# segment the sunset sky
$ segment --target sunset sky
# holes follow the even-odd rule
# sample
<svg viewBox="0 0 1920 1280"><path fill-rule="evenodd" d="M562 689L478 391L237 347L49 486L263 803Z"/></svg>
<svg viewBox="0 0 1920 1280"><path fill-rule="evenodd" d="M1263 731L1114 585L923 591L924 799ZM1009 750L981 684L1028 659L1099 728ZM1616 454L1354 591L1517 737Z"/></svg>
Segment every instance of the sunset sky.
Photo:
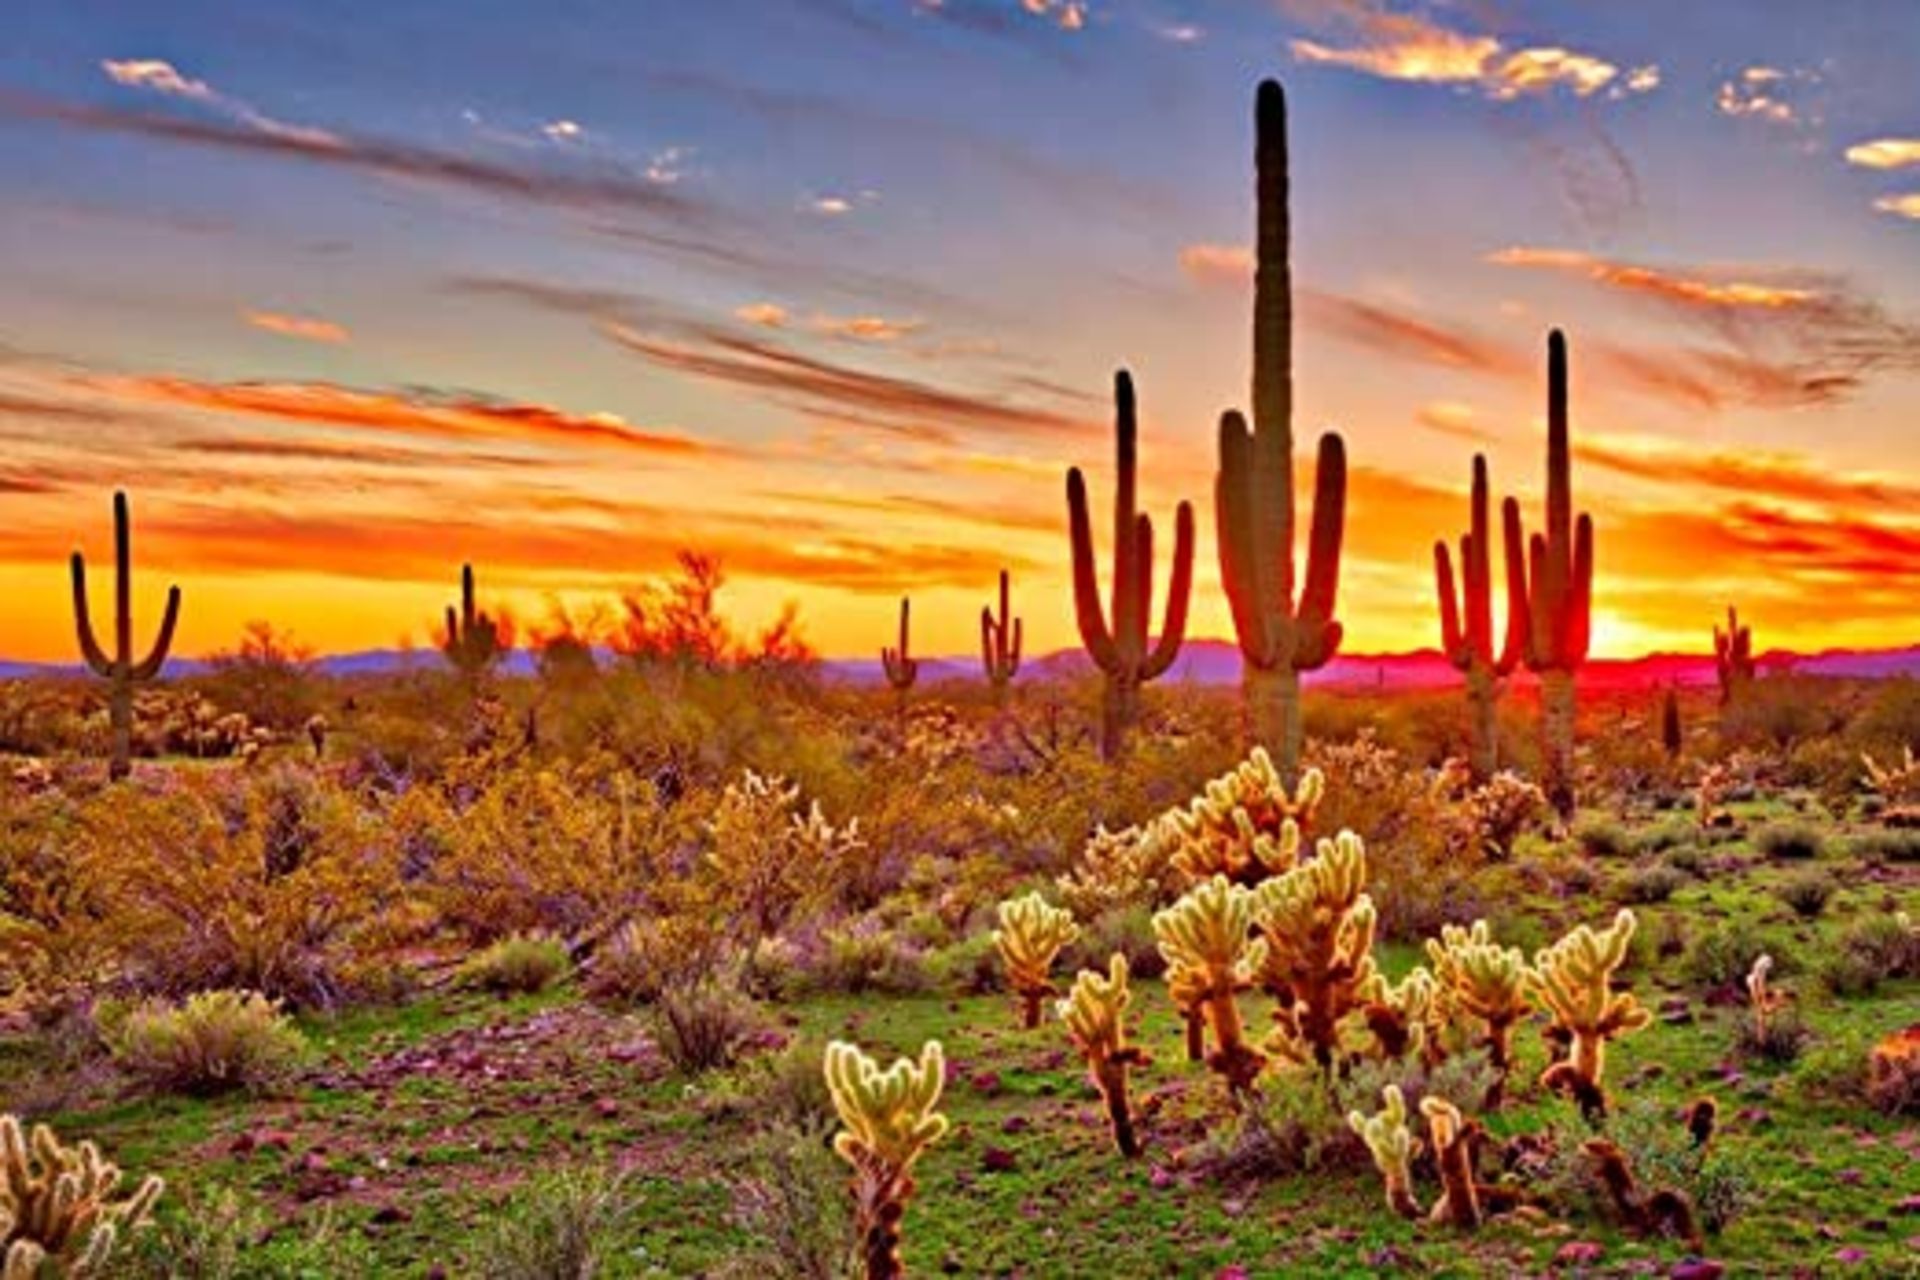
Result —
<svg viewBox="0 0 1920 1280"><path fill-rule="evenodd" d="M469 559L486 597L536 624L554 598L579 610L663 571L682 546L718 553L730 575L726 607L748 628L798 601L809 638L829 655L872 655L910 593L919 652L965 653L1003 565L1033 651L1074 644L1062 482L1069 464L1089 468L1098 511L1110 501L1110 377L1130 367L1142 397L1143 497L1169 546L1174 503L1190 498L1200 516L1193 632L1230 635L1210 527L1215 421L1246 401L1250 359L1251 93L1263 74L1286 81L1292 122L1300 483L1321 428L1345 433L1352 469L1341 613L1353 653L1435 644L1431 542L1463 529L1471 453L1489 453L1495 490L1536 506L1544 481L1544 338L1554 324L1571 338L1576 499L1597 522L1596 651L1703 648L1724 605L1737 602L1763 648L1920 642L1920 6L1905 0L1751 4L1750 0L698 0L9 0L0 85L0 657L72 660L65 555L84 547L108 598L113 488L133 495L140 637L150 636L169 581L186 594L177 653L230 647L247 619L266 618L326 652L424 642Z"/></svg>

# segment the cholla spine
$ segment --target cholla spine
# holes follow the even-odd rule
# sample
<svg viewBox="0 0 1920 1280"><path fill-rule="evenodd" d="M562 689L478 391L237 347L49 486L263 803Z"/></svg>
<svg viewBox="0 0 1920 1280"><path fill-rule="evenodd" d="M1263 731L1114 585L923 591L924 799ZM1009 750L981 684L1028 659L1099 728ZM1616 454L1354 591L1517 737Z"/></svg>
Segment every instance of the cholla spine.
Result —
<svg viewBox="0 0 1920 1280"><path fill-rule="evenodd" d="M143 1225L164 1188L163 1179L150 1175L130 1197L117 1202L110 1200L121 1179L121 1169L104 1159L93 1142L83 1141L75 1147L63 1146L49 1127L37 1124L29 1136L14 1115L0 1115L0 1244L5 1245L0 1271L8 1280L34 1280L51 1262L58 1275L77 1280L100 1275L123 1230Z"/></svg>

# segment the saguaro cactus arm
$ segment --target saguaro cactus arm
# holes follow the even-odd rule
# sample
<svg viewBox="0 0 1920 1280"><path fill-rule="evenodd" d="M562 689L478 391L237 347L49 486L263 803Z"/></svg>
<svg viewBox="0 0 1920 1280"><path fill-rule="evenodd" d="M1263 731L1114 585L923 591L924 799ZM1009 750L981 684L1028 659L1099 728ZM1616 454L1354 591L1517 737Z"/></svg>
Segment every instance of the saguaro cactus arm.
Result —
<svg viewBox="0 0 1920 1280"><path fill-rule="evenodd" d="M77 550L71 555L70 566L78 640L87 664L98 675L111 678L122 663L136 683L156 677L169 654L178 619L181 596L178 586L170 586L158 636L145 658L135 663L132 656L130 517L127 498L123 492L114 493L116 568L115 616L115 653L110 657L100 645L91 620L84 555Z"/></svg>
<svg viewBox="0 0 1920 1280"><path fill-rule="evenodd" d="M1003 569L999 575L999 608L997 620L991 606L983 606L981 614L981 639L983 668L990 682L998 686L1010 681L1019 669L1022 644L1022 619L1010 618L1009 573Z"/></svg>

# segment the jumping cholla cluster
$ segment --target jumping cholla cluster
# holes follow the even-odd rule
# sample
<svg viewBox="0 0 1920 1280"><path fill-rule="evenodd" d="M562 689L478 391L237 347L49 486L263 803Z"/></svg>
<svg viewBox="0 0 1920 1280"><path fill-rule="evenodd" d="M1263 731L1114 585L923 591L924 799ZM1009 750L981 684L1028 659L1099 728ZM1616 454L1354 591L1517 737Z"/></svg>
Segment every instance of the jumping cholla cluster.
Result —
<svg viewBox="0 0 1920 1280"><path fill-rule="evenodd" d="M1253 893L1253 915L1265 948L1256 978L1263 989L1277 1000L1276 1028L1266 1044L1279 1059L1329 1069L1340 1049L1342 1024L1363 1005L1366 994L1374 989L1377 976L1372 954L1377 912L1365 890L1367 871L1364 845L1352 832L1342 832L1336 840L1321 840L1316 858L1260 885Z"/></svg>
<svg viewBox="0 0 1920 1280"><path fill-rule="evenodd" d="M1428 939L1424 945L1433 970L1436 989L1434 1022L1441 1028L1458 1028L1470 1019L1484 1030L1475 1041L1487 1050L1489 1063L1497 1076L1487 1105L1496 1107L1513 1062L1512 1029L1530 1010L1527 981L1529 972L1523 953L1517 948L1497 945L1485 920L1477 920L1468 928L1444 925L1439 939Z"/></svg>
<svg viewBox="0 0 1920 1280"><path fill-rule="evenodd" d="M1302 830L1309 830L1325 792L1325 779L1318 770L1307 769L1295 787L1289 788L1263 747L1255 747L1244 761L1226 775L1213 780L1185 807L1173 809L1155 822L1154 838L1168 842L1172 864L1194 884L1219 874L1248 887L1293 869Z"/></svg>
<svg viewBox="0 0 1920 1280"><path fill-rule="evenodd" d="M7 1280L32 1280L50 1274L72 1280L101 1275L122 1231L143 1225L164 1187L160 1177L148 1177L130 1197L116 1202L111 1199L122 1178L118 1167L105 1160L91 1141L64 1148L48 1126L35 1126L29 1138L14 1115L0 1116L0 1250L0 1275Z"/></svg>
<svg viewBox="0 0 1920 1280"><path fill-rule="evenodd" d="M1906 746L1900 760L1884 765L1879 764L1869 753L1861 753L1868 786L1891 808L1909 808L1920 805L1920 763L1911 746Z"/></svg>
<svg viewBox="0 0 1920 1280"><path fill-rule="evenodd" d="M1151 920L1159 950L1168 965L1166 979L1169 994L1186 1023L1188 1058L1202 1058L1204 1030L1211 1032L1214 1048L1204 1059L1237 1091L1249 1089L1265 1063L1265 1057L1247 1043L1236 1000L1237 993L1251 988L1266 959L1266 940L1250 938L1254 917L1253 892L1217 874Z"/></svg>
<svg viewBox="0 0 1920 1280"><path fill-rule="evenodd" d="M739 780L727 786L708 826L712 846L706 860L739 909L751 917L761 937L776 933L806 896L834 877L827 874L865 846L855 818L842 828L831 826L815 800L805 811L800 810L800 786L783 778L746 769Z"/></svg>
<svg viewBox="0 0 1920 1280"><path fill-rule="evenodd" d="M1005 966L1009 988L1022 1000L1022 1025L1029 1029L1039 1026L1043 1001L1057 994L1051 980L1051 968L1060 950L1074 941L1080 933L1071 913L1048 904L1037 892L1001 903L998 908L1000 927L991 936Z"/></svg>
<svg viewBox="0 0 1920 1280"><path fill-rule="evenodd" d="M1152 838L1146 829L1133 825L1114 832L1101 825L1088 840L1075 867L1055 880L1064 903L1081 918L1092 920L1109 911L1155 900L1172 873L1166 842Z"/></svg>
<svg viewBox="0 0 1920 1280"><path fill-rule="evenodd" d="M855 1169L850 1188L854 1197L862 1263L867 1280L892 1280L905 1274L899 1251L901 1223L915 1186L910 1172L922 1154L948 1131L948 1119L935 1110L945 1083L945 1060L940 1042L926 1041L917 1062L903 1057L885 1071L853 1043L834 1041L825 1049L824 1073L833 1104L844 1129L834 1137L834 1151Z"/></svg>

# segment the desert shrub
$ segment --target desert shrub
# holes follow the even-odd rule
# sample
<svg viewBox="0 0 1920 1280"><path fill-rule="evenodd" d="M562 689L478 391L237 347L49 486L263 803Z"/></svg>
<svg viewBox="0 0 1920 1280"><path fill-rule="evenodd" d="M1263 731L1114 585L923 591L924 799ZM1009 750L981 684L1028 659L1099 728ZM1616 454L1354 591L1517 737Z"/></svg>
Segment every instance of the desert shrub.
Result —
<svg viewBox="0 0 1920 1280"><path fill-rule="evenodd" d="M1535 824L1546 809L1546 799L1540 788L1504 770L1484 784L1471 790L1454 806L1467 843L1486 857L1502 861L1511 856L1515 841Z"/></svg>
<svg viewBox="0 0 1920 1280"><path fill-rule="evenodd" d="M1705 1232L1720 1235L1736 1218L1760 1204L1765 1180L1759 1164L1744 1147L1722 1141L1702 1149L1695 1145L1685 1125L1677 1122L1670 1108L1656 1103L1635 1101L1626 1105L1609 1121L1607 1133L1622 1149L1643 1188L1675 1188L1687 1195Z"/></svg>
<svg viewBox="0 0 1920 1280"><path fill-rule="evenodd" d="M891 995L913 994L926 991L931 984L921 951L903 942L897 935L870 918L850 921L823 931L817 955L802 973L802 986L813 991L853 994L872 993Z"/></svg>
<svg viewBox="0 0 1920 1280"><path fill-rule="evenodd" d="M777 933L807 903L838 895L877 902L882 887L865 883L859 869L870 865L862 855L868 847L855 822L838 829L826 821L818 800L802 810L800 786L782 777L747 771L725 790L707 826L711 847L705 858L720 897L761 937Z"/></svg>
<svg viewBox="0 0 1920 1280"><path fill-rule="evenodd" d="M1776 894L1794 913L1804 919L1813 919L1823 912L1836 887L1832 878L1824 873L1815 872L1796 876L1777 886Z"/></svg>
<svg viewBox="0 0 1920 1280"><path fill-rule="evenodd" d="M1778 676L1746 684L1739 697L1721 711L1721 737L1729 743L1749 747L1770 747L1785 750L1802 741L1833 732L1843 724L1845 713L1833 692L1836 681L1797 676Z"/></svg>
<svg viewBox="0 0 1920 1280"><path fill-rule="evenodd" d="M492 1219L491 1226L475 1247L471 1262L476 1272L497 1280L590 1280L603 1274L620 1247L624 1227L633 1214L636 1196L622 1177L578 1168L540 1174L513 1192Z"/></svg>
<svg viewBox="0 0 1920 1280"><path fill-rule="evenodd" d="M804 1038L792 1041L776 1052L749 1057L722 1075L706 1089L703 1105L704 1114L742 1120L759 1126L784 1125L821 1132L830 1126L836 1115L821 1065L824 1054L824 1043Z"/></svg>
<svg viewBox="0 0 1920 1280"><path fill-rule="evenodd" d="M1111 955L1117 952L1126 956L1132 977L1148 981L1165 973L1166 964L1152 931L1152 911L1145 907L1137 906L1108 911L1083 924L1079 936L1066 955L1063 969L1069 973L1081 967L1104 972Z"/></svg>
<svg viewBox="0 0 1920 1280"><path fill-rule="evenodd" d="M670 1063L684 1075L695 1076L734 1065L765 1029L760 1008L741 992L719 981L672 985L661 992L653 1007L651 1024L655 1040Z"/></svg>
<svg viewBox="0 0 1920 1280"><path fill-rule="evenodd" d="M610 1003L651 1004L670 986L700 985L712 981L734 953L722 922L704 913L689 912L630 921L612 932L595 951L586 973L586 989L593 998Z"/></svg>
<svg viewBox="0 0 1920 1280"><path fill-rule="evenodd" d="M1341 1115L1356 1110L1369 1115L1379 1110L1383 1088L1391 1085L1400 1089L1411 1116L1420 1116L1419 1103L1428 1096L1444 1099L1469 1115L1481 1113L1499 1077L1483 1050L1453 1053L1437 1064L1428 1064L1415 1054L1403 1059L1368 1058L1357 1061L1350 1072L1334 1081L1334 1107Z"/></svg>
<svg viewBox="0 0 1920 1280"><path fill-rule="evenodd" d="M1850 851L1854 857L1871 862L1920 862L1920 830L1887 829L1863 833L1853 837L1849 844Z"/></svg>
<svg viewBox="0 0 1920 1280"><path fill-rule="evenodd" d="M1674 850L1692 845L1696 835L1695 824L1681 820L1668 819L1646 828L1638 833L1632 842L1633 851L1643 855L1667 853Z"/></svg>
<svg viewBox="0 0 1920 1280"><path fill-rule="evenodd" d="M379 1274L372 1247L362 1231L344 1226L327 1205L294 1227L255 1202L246 1201L228 1187L197 1195L190 1189L166 1196L150 1228L132 1234L124 1261L116 1254L116 1274L137 1280L367 1280Z"/></svg>
<svg viewBox="0 0 1920 1280"><path fill-rule="evenodd" d="M1267 1181L1304 1173L1360 1167L1368 1157L1363 1143L1356 1137L1329 1091L1298 1082L1293 1086L1244 1095L1230 1118L1216 1125L1198 1155L1198 1166L1208 1177L1231 1186Z"/></svg>
<svg viewBox="0 0 1920 1280"><path fill-rule="evenodd" d="M935 989L967 995L978 995L997 990L1000 984L1001 963L991 932L977 932L927 954L925 965L929 980Z"/></svg>
<svg viewBox="0 0 1920 1280"><path fill-rule="evenodd" d="M1893 1032L1874 1045L1867 1063L1866 1096L1870 1104L1888 1115L1920 1114L1920 1023L1914 1023L1903 1030Z"/></svg>
<svg viewBox="0 0 1920 1280"><path fill-rule="evenodd" d="M1812 1036L1797 1009L1789 1004L1774 1011L1759 1023L1750 1014L1739 1019L1735 1048L1744 1057L1776 1064L1790 1063L1796 1060Z"/></svg>
<svg viewBox="0 0 1920 1280"><path fill-rule="evenodd" d="M219 990L194 994L178 1005L152 998L128 1007L105 1005L99 1013L102 1035L118 1064L149 1087L160 1091L206 1096L238 1089L256 1090L284 1083L306 1055L306 1041L276 1003L257 993Z"/></svg>
<svg viewBox="0 0 1920 1280"><path fill-rule="evenodd" d="M1604 858L1616 858L1628 855L1634 846L1634 842L1624 827L1616 820L1599 816L1589 816L1578 821L1573 830L1573 837L1578 848L1589 857Z"/></svg>
<svg viewBox="0 0 1920 1280"><path fill-rule="evenodd" d="M322 689L313 661L314 652L262 620L248 623L236 648L211 656L207 673L194 682L213 702L277 733L291 733L320 709Z"/></svg>
<svg viewBox="0 0 1920 1280"><path fill-rule="evenodd" d="M610 794L569 770L520 763L474 770L474 779L459 770L439 797L423 796L417 787L405 800L424 811L409 815L425 825L440 853L422 871L426 891L447 924L478 945L517 933L547 933L572 938L592 924L630 911L638 905L640 887L650 882L650 849L643 841L651 814L633 812L633 801L617 793Z"/></svg>
<svg viewBox="0 0 1920 1280"><path fill-rule="evenodd" d="M1664 902L1687 883L1688 877L1668 861L1662 860L1632 868L1618 881L1618 897L1626 903L1649 904Z"/></svg>
<svg viewBox="0 0 1920 1280"><path fill-rule="evenodd" d="M1821 857L1825 849L1825 837L1817 828L1807 823L1795 821L1783 821L1766 825L1754 837L1753 842L1755 849L1770 859L1785 860L1809 860Z"/></svg>
<svg viewBox="0 0 1920 1280"><path fill-rule="evenodd" d="M460 985L501 994L531 994L545 990L565 977L572 967L568 950L562 941L548 936L516 934L494 943L474 954L461 964L456 977Z"/></svg>
<svg viewBox="0 0 1920 1280"><path fill-rule="evenodd" d="M1668 847L1663 859L1666 864L1692 878L1704 878L1708 870L1707 853L1699 844L1685 843Z"/></svg>
<svg viewBox="0 0 1920 1280"><path fill-rule="evenodd" d="M1823 984L1837 996L1871 995L1887 980L1920 975L1920 933L1904 914L1876 912L1850 923L1821 955L1815 971Z"/></svg>
<svg viewBox="0 0 1920 1280"><path fill-rule="evenodd" d="M756 1134L748 1143L744 1159L729 1181L733 1221L752 1243L726 1263L721 1276L737 1278L775 1276L801 1280L841 1280L856 1270L850 1247L856 1237L841 1165L827 1143L828 1126L798 1126L782 1123ZM817 1053L813 1074L818 1078Z"/></svg>
<svg viewBox="0 0 1920 1280"><path fill-rule="evenodd" d="M1681 973L1689 984L1710 989L1738 989L1760 954L1770 954L1775 958L1774 974L1782 974L1790 967L1791 955L1776 942L1764 937L1749 920L1722 921L1696 934L1682 962Z"/></svg>

